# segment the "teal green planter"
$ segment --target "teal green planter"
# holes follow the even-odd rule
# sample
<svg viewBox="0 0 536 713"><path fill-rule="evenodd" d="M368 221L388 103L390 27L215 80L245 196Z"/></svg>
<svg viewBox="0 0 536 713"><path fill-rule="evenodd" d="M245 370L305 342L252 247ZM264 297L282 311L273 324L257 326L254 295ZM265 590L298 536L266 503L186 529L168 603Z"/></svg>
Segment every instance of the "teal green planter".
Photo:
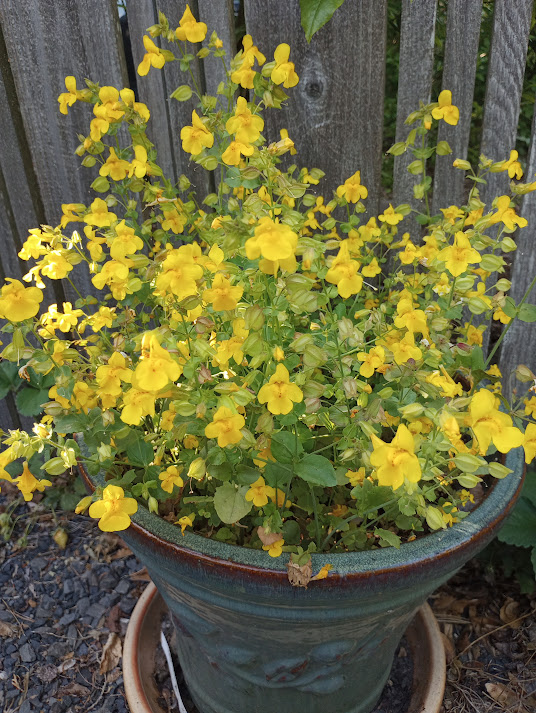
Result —
<svg viewBox="0 0 536 713"><path fill-rule="evenodd" d="M311 582L307 589L291 587L286 574L286 558L271 559L266 552L224 544L190 533L181 536L180 529L140 508L130 528L121 535L147 569L173 615L178 634L178 657L193 699L202 713L367 713L374 707L388 678L396 646L415 613L429 595L492 539L520 493L523 469L522 452L520 448L507 456L506 463L515 473L495 483L479 507L459 524L403 545L399 550L389 548L366 552L313 556L313 572L330 562L334 568L327 579Z"/></svg>

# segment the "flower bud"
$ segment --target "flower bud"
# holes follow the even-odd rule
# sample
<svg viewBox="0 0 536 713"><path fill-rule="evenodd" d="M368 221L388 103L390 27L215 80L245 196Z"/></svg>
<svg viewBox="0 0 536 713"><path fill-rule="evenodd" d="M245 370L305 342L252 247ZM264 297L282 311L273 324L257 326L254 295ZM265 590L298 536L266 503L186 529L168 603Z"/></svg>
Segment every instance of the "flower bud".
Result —
<svg viewBox="0 0 536 713"><path fill-rule="evenodd" d="M261 329L264 324L265 320L263 310L259 305L251 305L246 311L244 315L245 325L245 329L257 331Z"/></svg>
<svg viewBox="0 0 536 713"><path fill-rule="evenodd" d="M198 481L202 481L206 474L206 464L204 459L199 457L193 460L189 467L188 472L188 477Z"/></svg>
<svg viewBox="0 0 536 713"><path fill-rule="evenodd" d="M470 170L471 168L471 164L467 161L462 159L456 158L453 163L453 167L458 169L465 170Z"/></svg>
<svg viewBox="0 0 536 713"><path fill-rule="evenodd" d="M522 364L517 367L515 371L515 375L516 379L523 383L527 383L536 379L536 377L532 371L525 365Z"/></svg>
<svg viewBox="0 0 536 713"><path fill-rule="evenodd" d="M86 496L79 501L75 508L75 513L78 514L83 513L88 509L92 502L92 496Z"/></svg>
<svg viewBox="0 0 536 713"><path fill-rule="evenodd" d="M148 499L148 506L149 512L156 514L158 514L158 502L156 498L152 496L151 495Z"/></svg>
<svg viewBox="0 0 536 713"><path fill-rule="evenodd" d="M273 351L273 357L275 361L279 362L284 360L285 356L284 352L282 348L278 346L276 346Z"/></svg>

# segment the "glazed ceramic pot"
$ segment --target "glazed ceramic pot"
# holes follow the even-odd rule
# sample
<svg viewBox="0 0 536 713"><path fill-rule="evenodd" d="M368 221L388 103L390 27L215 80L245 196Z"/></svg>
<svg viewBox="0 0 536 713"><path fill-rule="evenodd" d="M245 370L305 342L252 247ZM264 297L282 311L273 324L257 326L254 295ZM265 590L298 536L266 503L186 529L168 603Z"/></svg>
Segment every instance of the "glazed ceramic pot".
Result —
<svg viewBox="0 0 536 713"><path fill-rule="evenodd" d="M217 542L188 532L182 537L180 529L140 507L130 527L121 535L142 563L171 611L178 631L178 657L194 703L204 713L366 713L374 707L388 678L394 653L403 633L425 599L492 539L520 493L523 476L522 450L509 453L505 464L515 472L490 487L481 504L460 523L400 546L364 552L312 555L314 573L329 562L334 568L327 579L311 582L307 589L290 586L284 558L271 559L266 552ZM104 475L92 478L94 484L104 484Z"/></svg>

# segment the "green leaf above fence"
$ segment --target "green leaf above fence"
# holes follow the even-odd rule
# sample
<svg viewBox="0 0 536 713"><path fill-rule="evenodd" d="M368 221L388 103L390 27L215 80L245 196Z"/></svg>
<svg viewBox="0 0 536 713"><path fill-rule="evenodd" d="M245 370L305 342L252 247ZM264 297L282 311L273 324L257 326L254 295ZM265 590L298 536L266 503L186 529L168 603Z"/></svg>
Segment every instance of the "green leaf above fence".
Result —
<svg viewBox="0 0 536 713"><path fill-rule="evenodd" d="M306 36L307 42L310 42L314 34L326 24L331 18L336 10L343 4L344 0L300 0L301 18L301 24Z"/></svg>

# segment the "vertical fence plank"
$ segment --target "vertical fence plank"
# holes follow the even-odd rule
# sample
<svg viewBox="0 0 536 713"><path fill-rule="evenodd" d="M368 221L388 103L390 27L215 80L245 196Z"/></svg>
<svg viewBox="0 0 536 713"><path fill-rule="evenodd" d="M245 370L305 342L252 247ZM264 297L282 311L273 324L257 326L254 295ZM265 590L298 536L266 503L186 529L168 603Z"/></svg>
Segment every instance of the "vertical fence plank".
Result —
<svg viewBox="0 0 536 713"><path fill-rule="evenodd" d="M79 87L84 87L83 78L88 77L102 84L128 86L116 6L113 0L78 0L74 2L70 0L4 0L0 4L0 19L12 70L25 131L32 157L47 224L58 225L61 214L61 204L68 202L86 202L93 197L88 186L95 174L80 167L80 159L73 154L78 143L77 134L88 135L89 120L87 107L72 106L67 117L59 115L57 97L64 89L64 76L75 75ZM77 289L86 294L93 289L88 275L78 277Z"/></svg>
<svg viewBox="0 0 536 713"><path fill-rule="evenodd" d="M433 214L439 213L439 209L453 204L460 205L464 199L464 172L453 170L452 163L454 158L467 158L470 132L474 89L477 63L480 24L482 11L482 0L450 0L448 6L445 50L442 87L451 91L455 105L459 107L460 117L458 124L454 127L440 121L438 140L448 142L452 149L452 154L442 157L436 157L433 196Z"/></svg>
<svg viewBox="0 0 536 713"><path fill-rule="evenodd" d="M300 21L299 1L295 0L283 3L268 3L263 0L245 0L246 29L270 62L277 45L285 41L291 48L290 60L295 63L300 82L290 93L290 99L281 111L267 111L265 115L268 141L279 140L279 128L287 128L296 145L299 165L320 168L327 174L318 188L329 198L333 190L359 169L362 182L369 190L369 197L365 202L370 213L375 213L379 203L384 82L385 78L386 0L363 0L345 3L335 13L329 23L314 36L308 45Z"/></svg>
<svg viewBox="0 0 536 713"><path fill-rule="evenodd" d="M217 35L222 41L224 49L227 55L225 59L228 69L230 60L234 57L237 51L235 35L234 13L232 0L220 0L216 3L212 0L198 0L199 19L205 22L208 27L208 33L203 45L208 45L212 31L216 31ZM216 91L220 82L226 79L223 63L217 59L213 58L204 62L204 72L206 92L210 95L216 95Z"/></svg>
<svg viewBox="0 0 536 713"><path fill-rule="evenodd" d="M151 68L147 77L137 77L137 81L140 100L147 104L151 112L148 134L158 150L158 162L167 178L176 181L181 174L185 174L202 197L209 192L211 183L209 174L200 166L190 161L190 155L182 150L180 135L181 128L191 123L192 111L198 101L194 94L187 102L180 102L169 97L178 86L187 84L194 90L194 79L203 94L204 90L204 80L200 62L196 58L191 65L193 79L188 73L180 71L179 61L168 62L162 70ZM145 53L143 38L147 28L158 23L158 14L152 0L142 0L127 5L127 15L135 69L141 61ZM164 14L173 30L177 27L187 4L184 0L159 0L157 9ZM154 43L172 51L180 59L178 48L157 37ZM188 51L195 55L201 46L189 44ZM210 17L204 20L210 25Z"/></svg>
<svg viewBox="0 0 536 713"><path fill-rule="evenodd" d="M515 148L516 136L531 19L533 0L495 0L494 17L485 99L481 152L494 161L507 159L511 149ZM495 197L507 192L509 181L507 172L488 175L487 185L482 187L481 195L483 201L487 203Z"/></svg>
<svg viewBox="0 0 536 713"><path fill-rule="evenodd" d="M514 255L514 260L511 272L512 287L509 293L516 303L520 302L536 273L536 244L534 238L534 232L536 224L536 193L530 193L524 196L520 212L528 221L528 226L517 232L515 239L518 247ZM507 393L511 392L511 383L509 377L511 373L519 363L523 363L536 373L536 324L528 324L516 320L505 336L502 346L499 365L504 376L504 389ZM536 172L536 106L533 118L531 140L526 175L532 177ZM527 301L536 305L536 291L533 290Z"/></svg>
<svg viewBox="0 0 536 713"><path fill-rule="evenodd" d="M396 142L405 141L413 126L408 126L404 123L408 115L419 107L419 102L429 103L431 94L437 0L403 0L402 5L397 112ZM415 207L417 203L413 196L413 186L421 180L421 176L414 176L408 173L407 168L414 156L407 152L395 158L393 194L395 204L408 203ZM416 220L410 215L401 224L404 230L409 230L414 241L419 239L421 229Z"/></svg>
<svg viewBox="0 0 536 713"><path fill-rule="evenodd" d="M28 148L9 58L0 27L0 125L2 129L0 134L0 273L4 276L20 279L27 271L29 264L18 259L18 254L28 234L28 230L46 222L44 208L42 203L31 154ZM63 300L63 291L60 283L56 282L46 288L44 298L47 304Z"/></svg>

